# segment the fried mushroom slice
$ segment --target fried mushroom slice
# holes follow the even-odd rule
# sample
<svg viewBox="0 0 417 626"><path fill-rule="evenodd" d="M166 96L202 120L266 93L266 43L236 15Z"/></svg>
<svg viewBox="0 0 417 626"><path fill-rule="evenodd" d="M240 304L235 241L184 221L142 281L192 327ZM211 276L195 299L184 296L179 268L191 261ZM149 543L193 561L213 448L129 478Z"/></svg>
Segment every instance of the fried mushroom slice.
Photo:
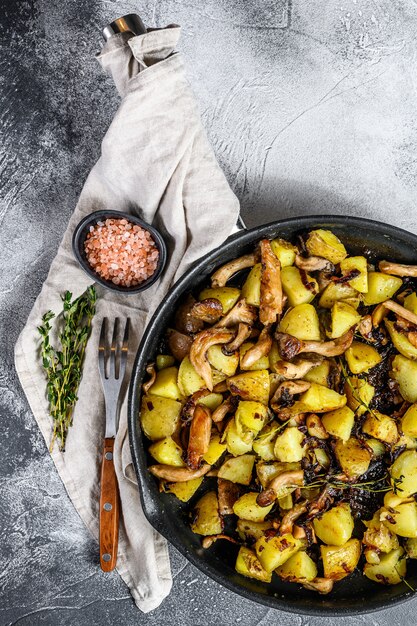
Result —
<svg viewBox="0 0 417 626"><path fill-rule="evenodd" d="M193 393L188 399L182 409L181 414L181 421L185 424L190 423L194 415L195 410L197 405L200 400L210 394L209 389L201 389Z"/></svg>
<svg viewBox="0 0 417 626"><path fill-rule="evenodd" d="M181 361L189 354L193 340L190 336L182 333L174 329L169 329L167 333L168 345L172 354L176 360Z"/></svg>
<svg viewBox="0 0 417 626"><path fill-rule="evenodd" d="M257 312L256 307L248 304L244 298L241 298L232 308L216 325L216 327L225 328L236 326L240 323L244 323L250 326L254 324L257 318Z"/></svg>
<svg viewBox="0 0 417 626"><path fill-rule="evenodd" d="M223 308L221 302L215 298L208 298L201 301L194 303L192 307L190 312L192 317L207 323L212 324L216 323L223 315Z"/></svg>
<svg viewBox="0 0 417 626"><path fill-rule="evenodd" d="M198 470L193 470L183 467L177 467L161 464L157 464L149 467L149 471L156 477L169 482L184 482L204 476L210 471L211 467L210 465L202 465Z"/></svg>
<svg viewBox="0 0 417 626"><path fill-rule="evenodd" d="M239 323L237 333L234 339L230 343L223 346L222 351L227 357L235 353L246 340L246 339L250 337L252 332L252 328L244 323Z"/></svg>
<svg viewBox="0 0 417 626"><path fill-rule="evenodd" d="M213 288L220 287L224 287L230 278L239 271L250 267L254 266L256 262L256 254L249 254L233 260L226 264L220 268L212 275L211 280L211 284Z"/></svg>
<svg viewBox="0 0 417 626"><path fill-rule="evenodd" d="M283 295L281 279L281 265L279 260L273 252L270 241L266 239L260 242L261 261L262 265L261 276L260 297L259 318L261 323L266 326L275 323L283 308Z"/></svg>
<svg viewBox="0 0 417 626"><path fill-rule="evenodd" d="M417 277L417 265L398 264L387 261L379 261L379 267L380 271L384 273L401 277Z"/></svg>
<svg viewBox="0 0 417 626"><path fill-rule="evenodd" d="M282 472L270 481L266 490L263 491L258 494L256 501L259 506L264 507L268 506L276 500L279 490L283 487L290 487L303 486L304 482L304 471L300 469L301 470L291 470Z"/></svg>
<svg viewBox="0 0 417 626"><path fill-rule="evenodd" d="M151 363L146 367L146 371L150 378L147 382L142 385L142 388L145 394L147 394L149 390L155 381L156 379L156 374L155 363Z"/></svg>
<svg viewBox="0 0 417 626"><path fill-rule="evenodd" d="M228 343L235 337L235 331L224 328L219 328L213 327L201 332L195 337L190 350L190 360L197 372L205 382L208 389L211 391L213 390L213 385L211 368L207 360L206 353L210 346L220 344Z"/></svg>
<svg viewBox="0 0 417 626"><path fill-rule="evenodd" d="M334 273L335 269L334 265L329 260L322 257L314 256L305 257L299 254L297 254L295 258L295 264L298 268L303 270L307 272L318 271L324 271L327 273Z"/></svg>
<svg viewBox="0 0 417 626"><path fill-rule="evenodd" d="M200 466L204 454L208 451L211 433L211 427L212 423L210 410L206 407L198 404L195 408L190 428L189 439L187 451L187 466L192 470L197 470Z"/></svg>
<svg viewBox="0 0 417 626"><path fill-rule="evenodd" d="M305 589L315 591L323 595L330 593L332 591L334 584L334 580L322 577L317 577L311 581L303 581L302 585Z"/></svg>
<svg viewBox="0 0 417 626"><path fill-rule="evenodd" d="M271 406L274 411L280 412L282 407L288 406L291 402L294 396L303 393L309 389L311 385L311 382L300 380L289 380L280 383L273 396L270 402Z"/></svg>
<svg viewBox="0 0 417 626"><path fill-rule="evenodd" d="M389 310L393 312L398 316L410 322L415 325L417 325L417 315L411 311L410 311L401 305L392 300L388 300L382 303L384 308Z"/></svg>
<svg viewBox="0 0 417 626"><path fill-rule="evenodd" d="M279 529L281 535L294 532L293 531L294 522L302 515L306 512L307 508L307 502L299 502L292 507L283 517Z"/></svg>
<svg viewBox="0 0 417 626"><path fill-rule="evenodd" d="M219 533L221 534L205 536L202 541L202 546L205 550L206 549L210 548L218 539L221 539L226 540L232 543L237 544L239 543L236 539L232 538L232 537L222 533Z"/></svg>
<svg viewBox="0 0 417 626"><path fill-rule="evenodd" d="M225 417L229 412L233 412L236 406L236 402L234 396L230 396L220 404L213 412L212 416L212 420L215 424L222 422Z"/></svg>
<svg viewBox="0 0 417 626"><path fill-rule="evenodd" d="M239 497L240 490L238 484L234 483L229 480L218 478L218 492L219 514L222 515L230 515L234 513L233 506Z"/></svg>
<svg viewBox="0 0 417 626"><path fill-rule="evenodd" d="M268 355L271 349L272 345L272 338L270 334L270 326L265 326L261 332L259 336L258 341L243 355L241 363L241 367L245 368L249 368L257 361L261 358Z"/></svg>
<svg viewBox="0 0 417 626"><path fill-rule="evenodd" d="M311 340L303 341L296 338L291 335L284 333L276 333L275 337L278 343L278 350L282 359L291 359L301 353L313 353L321 355L325 357L333 357L343 354L350 346L353 340L354 334L354 328L352 328L338 339L327 341L315 341Z"/></svg>
<svg viewBox="0 0 417 626"><path fill-rule="evenodd" d="M294 380L303 378L309 371L322 363L325 358L320 355L311 354L308 358L296 357L292 362L280 360L274 363L271 369L276 373L281 375L286 379Z"/></svg>

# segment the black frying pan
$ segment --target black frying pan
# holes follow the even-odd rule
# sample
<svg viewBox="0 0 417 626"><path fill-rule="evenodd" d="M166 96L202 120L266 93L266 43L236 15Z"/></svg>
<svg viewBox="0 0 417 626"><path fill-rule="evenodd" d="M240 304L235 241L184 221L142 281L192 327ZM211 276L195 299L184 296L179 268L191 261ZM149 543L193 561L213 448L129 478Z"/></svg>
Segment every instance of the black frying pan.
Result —
<svg viewBox="0 0 417 626"><path fill-rule="evenodd" d="M220 247L201 259L173 286L148 325L139 348L133 370L129 393L128 423L132 458L135 467L143 509L150 524L178 549L186 558L203 572L235 593L270 607L296 613L326 616L340 614L348 615L370 612L389 607L411 598L414 594L404 583L386 588L369 580L359 571L335 585L334 591L327 597L306 590L298 585L284 582L275 577L272 584L267 585L238 575L234 569L237 547L225 541L217 541L208 551L201 548L201 538L189 529L187 517L190 504L184 505L172 495L159 493L157 482L147 469L150 461L147 455L147 442L141 431L138 419L142 384L147 363L155 359L159 346L179 300L184 294L191 291L196 292L209 282L209 277L217 267L252 250L254 243L263 238L281 237L294 241L298 234L317 227L329 229L342 239L350 254L365 254L376 259L386 259L404 263L417 263L417 236L392 226L365 219L350 217L312 216L279 221L238 233L230 238ZM413 587L417 587L417 561L409 561L407 580ZM192 499L191 504L201 496L200 492Z"/></svg>

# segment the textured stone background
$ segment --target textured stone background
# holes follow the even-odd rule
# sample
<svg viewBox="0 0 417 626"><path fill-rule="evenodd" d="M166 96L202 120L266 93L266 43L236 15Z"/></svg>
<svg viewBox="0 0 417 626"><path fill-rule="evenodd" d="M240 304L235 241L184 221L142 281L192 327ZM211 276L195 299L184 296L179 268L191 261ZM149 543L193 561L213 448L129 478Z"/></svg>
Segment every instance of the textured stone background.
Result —
<svg viewBox="0 0 417 626"><path fill-rule="evenodd" d="M97 548L74 512L55 471L21 391L13 369L13 345L43 281L89 169L99 155L100 141L119 103L113 87L102 74L94 58L103 24L126 12L139 12L148 26L175 22L183 25L182 48L208 133L233 188L240 198L248 225L298 213L352 213L383 220L417 231L416 145L417 141L416 102L417 9L415 0L222 0L144 0L140 3L105 0L4 0L1 15L0 198L1 275L0 360L1 445L0 464L0 624L51 625L130 624L257 624L304 625L332 624L332 619L308 619L268 610L235 596L203 576L172 549L174 585L171 595L159 609L145 617L137 611L118 575L104 576L97 567ZM363 618L339 618L339 624L415 624L417 601Z"/></svg>

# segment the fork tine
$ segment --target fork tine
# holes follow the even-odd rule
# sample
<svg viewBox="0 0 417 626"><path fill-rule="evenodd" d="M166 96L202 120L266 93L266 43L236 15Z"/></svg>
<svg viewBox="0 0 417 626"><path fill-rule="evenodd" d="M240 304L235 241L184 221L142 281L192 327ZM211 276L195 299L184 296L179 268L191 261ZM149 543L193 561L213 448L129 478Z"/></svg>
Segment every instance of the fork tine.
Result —
<svg viewBox="0 0 417 626"><path fill-rule="evenodd" d="M117 372L117 360L118 352L117 339L119 324L119 319L120 318L116 317L114 323L112 339L111 347L110 352L110 376L114 379L118 379Z"/></svg>
<svg viewBox="0 0 417 626"><path fill-rule="evenodd" d="M106 343L107 321L108 321L105 316L102 321L101 332L100 332L98 356L99 358L99 369L102 380L104 380L107 378L106 373L106 362L107 356Z"/></svg>
<svg viewBox="0 0 417 626"><path fill-rule="evenodd" d="M119 377L122 378L124 377L126 367L128 351L129 329L130 322L130 318L127 318L126 320L123 339L121 350L120 366L119 371Z"/></svg>

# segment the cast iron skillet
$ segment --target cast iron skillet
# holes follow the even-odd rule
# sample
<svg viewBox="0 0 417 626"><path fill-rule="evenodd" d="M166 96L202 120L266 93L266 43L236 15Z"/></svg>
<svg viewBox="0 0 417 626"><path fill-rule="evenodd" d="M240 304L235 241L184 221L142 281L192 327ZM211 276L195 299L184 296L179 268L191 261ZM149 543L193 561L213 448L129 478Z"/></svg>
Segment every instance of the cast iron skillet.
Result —
<svg viewBox="0 0 417 626"><path fill-rule="evenodd" d="M417 263L417 236L392 226L365 219L349 217L310 216L278 221L235 234L220 247L198 261L172 288L153 316L146 330L137 354L130 383L128 416L131 453L137 476L144 513L151 525L169 541L193 564L216 581L238 594L272 608L298 613L323 616L360 614L386 608L410 599L414 593L403 583L396 586L387 587L371 582L359 571L335 585L334 591L327 597L305 590L299 585L283 582L275 576L272 584L268 585L238 575L234 570L237 547L225 541L219 541L206 551L201 546L201 537L191 532L188 526L186 509L191 505L184 505L172 495L159 493L156 479L146 470L149 463L146 439L142 434L138 419L142 383L145 376L145 366L158 355L161 340L182 295L191 291L197 292L203 285L207 285L210 276L217 267L252 250L253 244L263 238L273 238L278 236L294 241L298 234L317 227L329 229L342 239L350 254L370 254L376 259L386 259L404 263ZM407 580L415 589L417 585L416 561L408 560ZM201 496L201 490L191 502Z"/></svg>

